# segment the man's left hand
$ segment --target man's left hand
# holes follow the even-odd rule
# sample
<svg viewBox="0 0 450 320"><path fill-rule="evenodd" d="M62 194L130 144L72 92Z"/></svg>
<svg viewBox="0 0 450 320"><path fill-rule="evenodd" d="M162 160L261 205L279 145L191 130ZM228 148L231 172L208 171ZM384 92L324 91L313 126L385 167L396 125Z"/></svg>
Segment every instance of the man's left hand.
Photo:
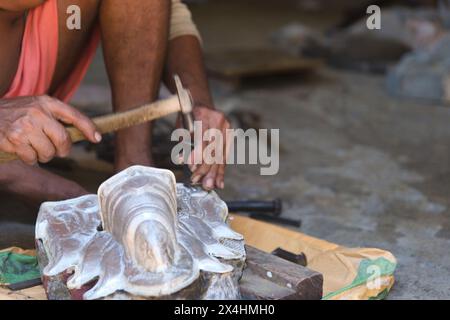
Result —
<svg viewBox="0 0 450 320"><path fill-rule="evenodd" d="M227 143L229 142L227 138L227 131L230 127L230 124L226 117L222 112L206 107L199 106L201 107L195 107L193 111L195 121L202 121L202 147L194 146L193 152L191 153L190 168L192 172L192 176L191 180L193 184L201 183L205 190L212 190L216 188L223 189L224 187L224 179L227 153L228 153ZM222 154L214 159L223 161L216 162L212 164L205 163L204 154L205 149L211 144L221 144L214 146L214 150L220 150ZM213 141L204 141L203 139L208 129L218 129L222 135L222 139L210 139ZM198 159L202 159L202 164L195 165L194 158Z"/></svg>

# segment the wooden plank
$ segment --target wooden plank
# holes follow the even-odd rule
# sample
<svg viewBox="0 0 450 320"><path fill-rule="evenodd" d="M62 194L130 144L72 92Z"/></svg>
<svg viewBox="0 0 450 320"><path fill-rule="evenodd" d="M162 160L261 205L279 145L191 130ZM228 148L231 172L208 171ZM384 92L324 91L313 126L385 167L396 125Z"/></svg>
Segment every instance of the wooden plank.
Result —
<svg viewBox="0 0 450 320"><path fill-rule="evenodd" d="M281 286L273 282L260 277L260 276L255 274L248 269L244 271L244 272L240 282L241 292L243 299L260 300L280 300L286 297L294 295L295 291L285 286Z"/></svg>

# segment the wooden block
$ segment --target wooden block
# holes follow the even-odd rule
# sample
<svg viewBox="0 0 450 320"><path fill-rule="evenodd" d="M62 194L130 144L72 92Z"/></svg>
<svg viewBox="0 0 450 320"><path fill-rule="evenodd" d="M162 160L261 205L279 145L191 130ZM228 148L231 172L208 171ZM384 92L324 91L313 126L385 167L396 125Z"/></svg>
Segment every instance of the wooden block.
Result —
<svg viewBox="0 0 450 320"><path fill-rule="evenodd" d="M259 300L280 300L286 297L294 295L295 291L291 289L286 286L281 286L269 280L267 280L255 274L249 270L245 270L243 276L240 281L241 293L244 299Z"/></svg>
<svg viewBox="0 0 450 320"><path fill-rule="evenodd" d="M240 283L242 295L246 298L250 299L287 300L317 300L322 298L323 290L323 276L319 273L311 270L307 268L259 250L250 246L246 246L247 255L246 268Z"/></svg>

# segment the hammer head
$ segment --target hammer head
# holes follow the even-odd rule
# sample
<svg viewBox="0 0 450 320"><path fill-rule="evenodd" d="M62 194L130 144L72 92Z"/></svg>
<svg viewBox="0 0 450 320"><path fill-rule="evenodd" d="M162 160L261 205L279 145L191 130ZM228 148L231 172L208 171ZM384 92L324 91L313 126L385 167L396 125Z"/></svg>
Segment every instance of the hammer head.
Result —
<svg viewBox="0 0 450 320"><path fill-rule="evenodd" d="M182 86L181 80L178 75L174 75L174 79L177 90L177 93L180 105L181 113L182 117L183 125L185 129L189 130L190 134L194 132L194 124L192 111L193 109L193 103L191 95L189 91Z"/></svg>

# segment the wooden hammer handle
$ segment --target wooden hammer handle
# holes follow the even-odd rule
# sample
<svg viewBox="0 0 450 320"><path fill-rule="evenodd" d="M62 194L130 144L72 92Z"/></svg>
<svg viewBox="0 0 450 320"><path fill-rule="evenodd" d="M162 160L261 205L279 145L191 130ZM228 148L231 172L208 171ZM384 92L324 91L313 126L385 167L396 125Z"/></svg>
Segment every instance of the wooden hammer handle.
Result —
<svg viewBox="0 0 450 320"><path fill-rule="evenodd" d="M96 126L98 131L102 134L114 132L151 121L180 111L180 103L177 96L173 96L165 100L162 100L133 109L125 112L107 115L94 118L92 120ZM70 126L72 127L67 127L72 143L76 143L87 139L76 127ZM16 154L0 152L0 164L19 159Z"/></svg>

